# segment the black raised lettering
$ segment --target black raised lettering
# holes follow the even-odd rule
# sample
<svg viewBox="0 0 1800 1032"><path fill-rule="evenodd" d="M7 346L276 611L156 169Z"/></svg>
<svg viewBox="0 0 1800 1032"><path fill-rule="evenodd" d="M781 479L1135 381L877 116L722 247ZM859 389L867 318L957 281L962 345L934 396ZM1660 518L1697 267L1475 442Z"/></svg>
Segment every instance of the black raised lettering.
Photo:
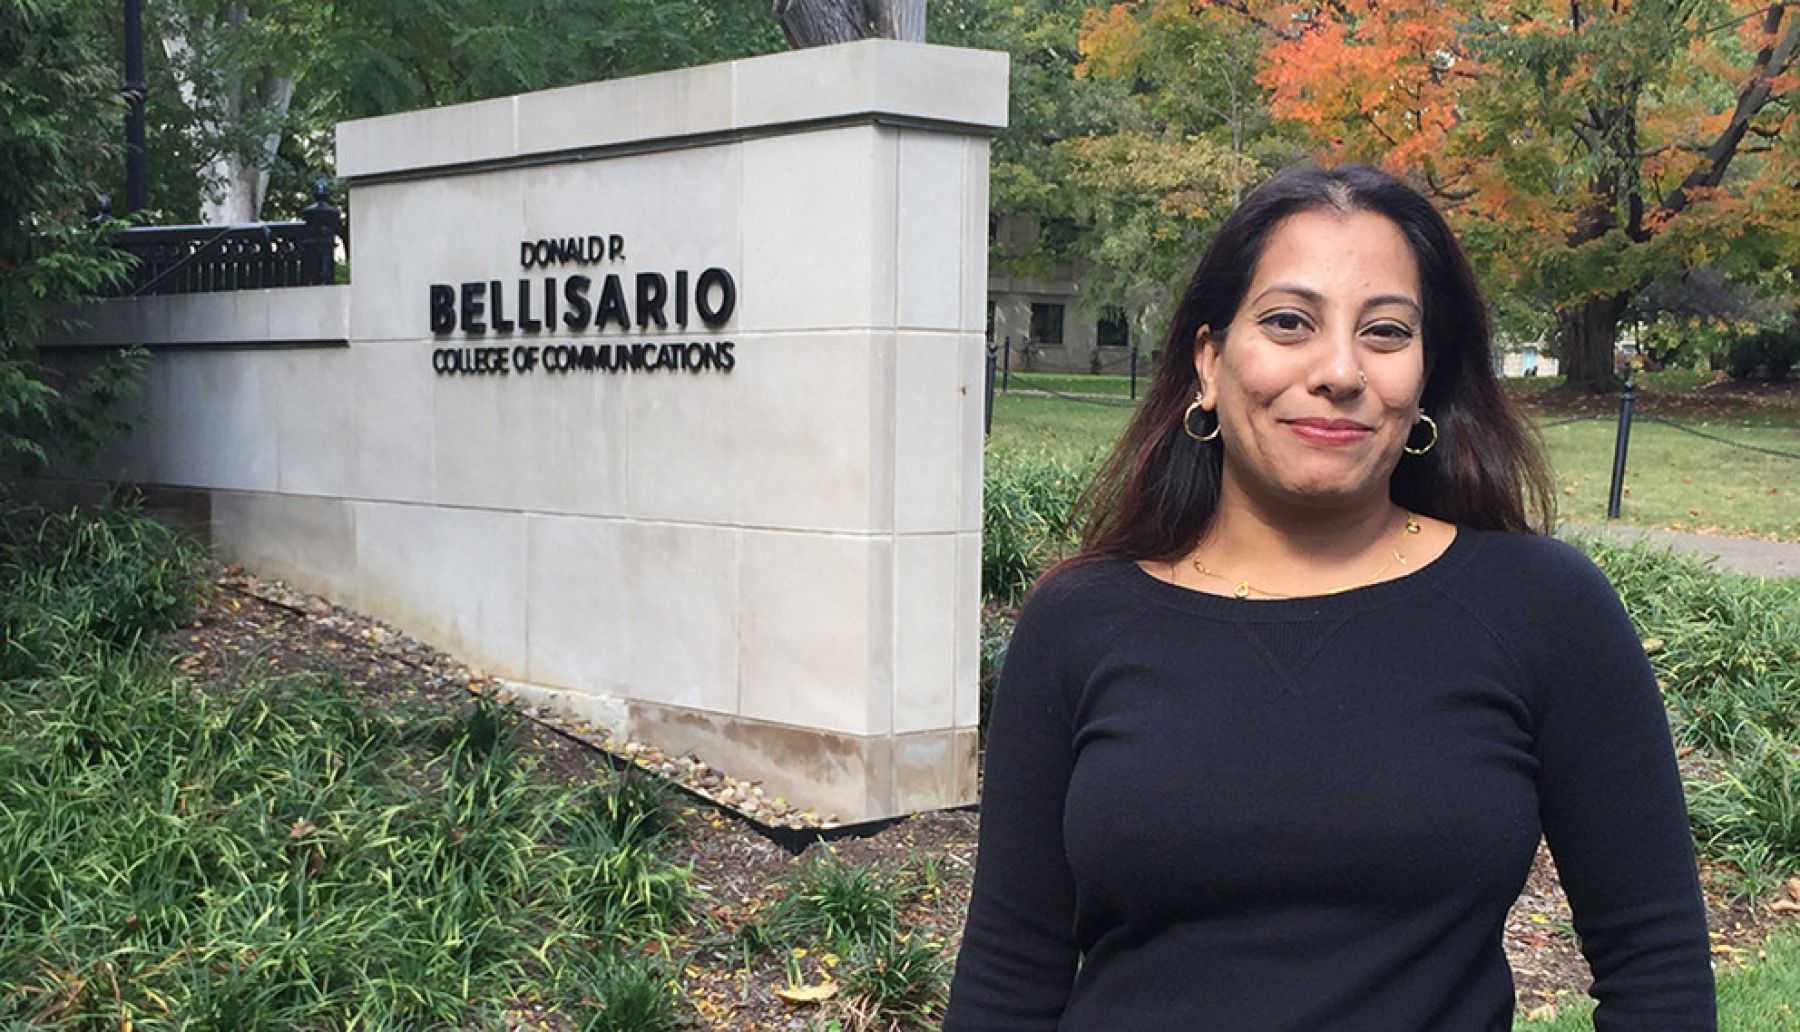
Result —
<svg viewBox="0 0 1800 1032"><path fill-rule="evenodd" d="M564 283L563 295L569 309L563 315L563 321L571 329L585 329L593 308L586 294L591 282L588 276L576 274L568 277Z"/></svg>
<svg viewBox="0 0 1800 1032"><path fill-rule="evenodd" d="M519 316L518 323L521 330L528 332L535 332L541 330L543 326L542 322L533 316L532 307L532 281L525 279L518 279L517 299L519 310Z"/></svg>
<svg viewBox="0 0 1800 1032"><path fill-rule="evenodd" d="M735 357L733 353L734 342L719 342L718 347L718 366L722 372L728 373L735 367Z"/></svg>
<svg viewBox="0 0 1800 1032"><path fill-rule="evenodd" d="M520 260L522 268L529 268L533 265L534 249L532 242L528 241L521 241Z"/></svg>
<svg viewBox="0 0 1800 1032"><path fill-rule="evenodd" d="M480 282L465 282L460 285L460 328L465 334L480 335L485 333L485 325L482 320L484 305L483 297L487 284Z"/></svg>
<svg viewBox="0 0 1800 1032"><path fill-rule="evenodd" d="M696 309L702 320L710 328L716 328L728 321L735 307L736 293L735 282L727 270L713 266L701 273L696 285L694 301ZM719 302L716 306L711 303L712 288L718 288Z"/></svg>
<svg viewBox="0 0 1800 1032"><path fill-rule="evenodd" d="M490 281L489 298L491 306L490 324L497 333L510 333L515 327L515 323L506 317L503 304L504 294L501 281Z"/></svg>
<svg viewBox="0 0 1800 1032"><path fill-rule="evenodd" d="M686 329L687 319L689 295L688 291L689 275L687 270L677 270L676 275L675 302L676 306L675 322L678 328Z"/></svg>
<svg viewBox="0 0 1800 1032"><path fill-rule="evenodd" d="M556 323L556 312L557 280L552 277L545 280L543 294L544 308L543 323L546 329L554 330Z"/></svg>
<svg viewBox="0 0 1800 1032"><path fill-rule="evenodd" d="M431 284L429 290L429 306L430 330L435 335L447 335L454 330L457 322L456 309L456 294L454 288L447 284Z"/></svg>
<svg viewBox="0 0 1800 1032"><path fill-rule="evenodd" d="M616 320L619 327L625 330L630 330L630 318L620 278L617 274L608 274L604 280L601 297L598 303L594 324L596 329L604 330L609 322Z"/></svg>
<svg viewBox="0 0 1800 1032"><path fill-rule="evenodd" d="M606 245L604 239L597 235L590 235L586 240L586 262L595 263L604 260Z"/></svg>
<svg viewBox="0 0 1800 1032"><path fill-rule="evenodd" d="M646 329L653 320L659 329L665 329L668 324L662 310L667 294L667 281L659 272L638 273L636 280L636 306L639 329Z"/></svg>
<svg viewBox="0 0 1800 1032"><path fill-rule="evenodd" d="M615 261L624 259L624 239L621 235L613 234L609 236L609 259Z"/></svg>

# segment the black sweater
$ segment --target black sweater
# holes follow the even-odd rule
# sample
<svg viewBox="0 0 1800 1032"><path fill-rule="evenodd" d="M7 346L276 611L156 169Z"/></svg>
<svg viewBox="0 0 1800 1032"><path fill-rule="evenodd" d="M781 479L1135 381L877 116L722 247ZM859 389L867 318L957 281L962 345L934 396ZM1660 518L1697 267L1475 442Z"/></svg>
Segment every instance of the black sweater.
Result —
<svg viewBox="0 0 1800 1032"><path fill-rule="evenodd" d="M1608 582L1580 552L1553 539L1462 529L1444 555L1408 576L1334 596L1247 602L1172 586L1119 559L1082 564L1045 581L1026 604L1005 661L991 719L975 890L950 1000L945 1032L1085 1030L1464 1032L1510 1030L1515 996L1502 944L1503 919L1527 877L1541 832L1551 845L1593 975L1597 1032L1715 1029L1713 986L1704 909L1666 715L1640 643Z"/></svg>

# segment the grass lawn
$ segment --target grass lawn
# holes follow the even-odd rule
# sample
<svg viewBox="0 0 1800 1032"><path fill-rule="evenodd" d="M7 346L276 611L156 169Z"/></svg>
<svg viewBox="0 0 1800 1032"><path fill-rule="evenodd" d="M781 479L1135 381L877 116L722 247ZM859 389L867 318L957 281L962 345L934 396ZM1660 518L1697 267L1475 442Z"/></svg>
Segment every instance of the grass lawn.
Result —
<svg viewBox="0 0 1800 1032"><path fill-rule="evenodd" d="M1629 442L1621 519L1629 524L1741 536L1748 535L1800 541L1800 459L1778 457L1696 437L1661 422L1635 421ZM1563 518L1594 523L1604 520L1616 438L1616 424L1610 420L1588 420L1547 427L1544 432L1561 496ZM1707 433L1751 446L1800 455L1800 427L1726 427L1709 424L1685 424Z"/></svg>
<svg viewBox="0 0 1800 1032"><path fill-rule="evenodd" d="M1769 938L1755 959L1746 959L1740 967L1721 973L1718 982L1719 1029L1723 1032L1800 1032L1800 934L1789 932ZM1581 1006L1562 1011L1554 1019L1515 1022L1515 1032L1592 1032L1591 1007Z"/></svg>
<svg viewBox="0 0 1800 1032"><path fill-rule="evenodd" d="M1800 541L1800 459L1765 454L1698 437L1647 417L1635 421L1630 443L1621 519L1625 524ZM1087 460L1104 454L1134 410L1127 405L1072 400L1047 394L1016 391L996 396L990 454L1045 450L1068 460ZM1615 423L1606 417L1563 422L1571 416L1541 391L1527 405L1541 425L1559 488L1564 519L1598 523L1604 519L1614 445ZM1640 411L1650 416L1667 410L1681 424L1740 444L1800 455L1800 406L1785 402L1771 406L1760 399L1706 401L1705 418L1689 414L1678 401L1693 395L1654 395ZM1069 376L1063 379L1101 384L1121 378Z"/></svg>

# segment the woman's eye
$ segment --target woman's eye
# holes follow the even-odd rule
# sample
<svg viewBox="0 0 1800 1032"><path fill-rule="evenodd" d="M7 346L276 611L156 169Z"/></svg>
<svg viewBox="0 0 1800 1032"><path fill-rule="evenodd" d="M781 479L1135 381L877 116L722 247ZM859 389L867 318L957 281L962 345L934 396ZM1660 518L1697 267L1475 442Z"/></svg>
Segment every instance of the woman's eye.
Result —
<svg viewBox="0 0 1800 1032"><path fill-rule="evenodd" d="M1291 312L1275 312L1263 318L1262 324L1272 331L1282 335L1290 336L1304 331L1307 327L1306 319L1297 313Z"/></svg>
<svg viewBox="0 0 1800 1032"><path fill-rule="evenodd" d="M1366 328L1363 333L1372 339L1379 346L1396 348L1404 345L1414 339L1414 331L1404 324L1392 323L1377 323Z"/></svg>

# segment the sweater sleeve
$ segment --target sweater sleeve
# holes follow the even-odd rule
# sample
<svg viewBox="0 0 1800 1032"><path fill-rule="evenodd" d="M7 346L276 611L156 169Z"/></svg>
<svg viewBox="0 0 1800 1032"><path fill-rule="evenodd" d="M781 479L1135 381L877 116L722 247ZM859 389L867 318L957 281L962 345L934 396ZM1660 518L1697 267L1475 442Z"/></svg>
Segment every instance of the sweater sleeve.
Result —
<svg viewBox="0 0 1800 1032"><path fill-rule="evenodd" d="M1556 580L1540 593L1537 625L1544 641L1533 665L1539 693L1535 727L1540 815L1594 979L1595 1032L1712 1032L1716 1027L1714 988L1705 912L1681 781L1660 691L1638 637L1615 592L1589 560L1569 546L1548 540Z"/></svg>
<svg viewBox="0 0 1800 1032"><path fill-rule="evenodd" d="M989 717L976 875L944 1027L945 1032L1017 1032L1057 1028L1077 967L1074 884L1067 861L1062 829L1064 804L1073 759L1070 684L1074 679L1064 654L1070 628L1058 611L1059 585L1054 580L1041 586L1025 606L1006 654Z"/></svg>

